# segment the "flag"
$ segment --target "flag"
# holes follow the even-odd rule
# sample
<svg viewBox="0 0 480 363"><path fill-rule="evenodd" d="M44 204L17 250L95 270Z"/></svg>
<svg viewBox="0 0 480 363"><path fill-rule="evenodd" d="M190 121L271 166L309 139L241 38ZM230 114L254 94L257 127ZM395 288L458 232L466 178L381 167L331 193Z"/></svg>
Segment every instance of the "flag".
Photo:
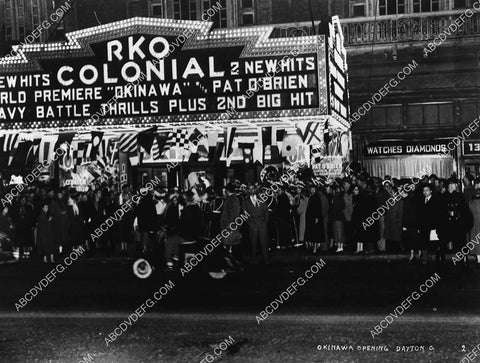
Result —
<svg viewBox="0 0 480 363"><path fill-rule="evenodd" d="M132 167L135 166L139 165L139 161L140 163L138 152L132 152L128 154L128 159L129 157L130 164Z"/></svg>
<svg viewBox="0 0 480 363"><path fill-rule="evenodd" d="M272 144L273 146L277 146L278 150L282 150L282 144L286 134L286 130L284 128L280 129L276 127L275 126L275 131L276 132L272 133L272 139L273 137Z"/></svg>
<svg viewBox="0 0 480 363"><path fill-rule="evenodd" d="M262 141L262 136L261 131L262 133L261 127L257 127L257 131L256 129L257 135L255 139L254 139L253 160L254 163L259 162L257 163L263 164L264 162L264 149Z"/></svg>
<svg viewBox="0 0 480 363"><path fill-rule="evenodd" d="M152 156L154 160L160 160L165 147L167 140L168 142L169 133L158 133L160 134L156 134L154 142L152 148Z"/></svg>
<svg viewBox="0 0 480 363"><path fill-rule="evenodd" d="M31 147L33 144L33 142L29 140L25 140L27 141L18 142L16 148L11 150L12 151L9 158L9 166L16 167L24 168L26 165L27 161L27 157Z"/></svg>
<svg viewBox="0 0 480 363"><path fill-rule="evenodd" d="M18 145L19 134L17 133L13 133L15 134L6 134L3 141L3 152L10 153L13 148L15 148L16 145Z"/></svg>
<svg viewBox="0 0 480 363"><path fill-rule="evenodd" d="M82 165L84 161L84 159L87 143L81 140L73 140L72 143L72 150L73 164L76 172L78 166Z"/></svg>
<svg viewBox="0 0 480 363"><path fill-rule="evenodd" d="M139 133L138 132L137 138L138 144L144 149L147 154L150 154L154 142L157 129L157 127L156 126L146 130Z"/></svg>
<svg viewBox="0 0 480 363"><path fill-rule="evenodd" d="M301 138L303 142L308 145L315 144L322 142L323 135L322 131L321 122L311 122L303 123L297 125L297 133Z"/></svg>
<svg viewBox="0 0 480 363"><path fill-rule="evenodd" d="M119 146L119 151L121 152L130 153L137 152L138 148L137 139L137 134L127 133L120 135Z"/></svg>
<svg viewBox="0 0 480 363"><path fill-rule="evenodd" d="M90 155L89 155L91 159L95 160L101 146L102 141L104 133L96 131L92 131L91 134L91 143L92 147L91 150Z"/></svg>
<svg viewBox="0 0 480 363"><path fill-rule="evenodd" d="M239 143L239 148L242 149L243 155L243 159L245 164L249 164L253 162L253 151L255 144L252 142L248 143Z"/></svg>
<svg viewBox="0 0 480 363"><path fill-rule="evenodd" d="M67 143L69 146L72 142L72 141L76 134L75 132L68 132L66 133L60 133L58 136L57 143L56 141L54 149L55 151L58 149L64 144Z"/></svg>
<svg viewBox="0 0 480 363"><path fill-rule="evenodd" d="M168 150L174 147L181 150L186 148L187 146L188 148L189 141L188 137L189 131L186 129L179 129L177 128L171 131L169 135L169 138L165 145L165 149Z"/></svg>
<svg viewBox="0 0 480 363"><path fill-rule="evenodd" d="M233 144L235 137L237 128L235 127L227 127L224 134L225 150L225 156L228 158L231 154L233 151Z"/></svg>
<svg viewBox="0 0 480 363"><path fill-rule="evenodd" d="M190 149L191 153L195 154L198 152L198 148L199 144L203 142L205 139L205 129L201 127L202 128L195 128L192 132L189 137Z"/></svg>
<svg viewBox="0 0 480 363"><path fill-rule="evenodd" d="M209 130L207 137L208 153L208 160L211 161L215 160L217 145L219 142L219 132L216 130ZM222 138L223 140L223 136L222 134Z"/></svg>
<svg viewBox="0 0 480 363"><path fill-rule="evenodd" d="M58 137L58 135L49 135L43 137L40 143L39 150L39 161L40 163L44 163L44 162L48 163L52 162L55 149L55 147Z"/></svg>
<svg viewBox="0 0 480 363"><path fill-rule="evenodd" d="M26 159L26 163L27 167L32 167L35 160L38 160L38 152L41 140L41 137L37 137L33 139L32 144L27 154Z"/></svg>
<svg viewBox="0 0 480 363"><path fill-rule="evenodd" d="M20 142L19 134L7 134L4 142L4 146L5 148L5 143L8 143L8 147L10 151L9 153L8 164L10 166L17 151L18 146Z"/></svg>
<svg viewBox="0 0 480 363"><path fill-rule="evenodd" d="M267 145L272 145L272 127L270 126L266 127L263 127L262 130L262 142L264 147L269 146Z"/></svg>
<svg viewBox="0 0 480 363"><path fill-rule="evenodd" d="M90 161L91 161L92 148L93 148L92 144L93 143L89 142L84 145L84 148L83 159L82 163L86 163Z"/></svg>

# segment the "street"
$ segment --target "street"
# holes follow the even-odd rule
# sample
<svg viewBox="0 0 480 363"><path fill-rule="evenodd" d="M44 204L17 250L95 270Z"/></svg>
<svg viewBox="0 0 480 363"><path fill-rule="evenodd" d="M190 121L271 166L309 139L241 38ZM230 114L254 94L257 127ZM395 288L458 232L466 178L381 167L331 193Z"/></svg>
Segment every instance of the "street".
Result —
<svg viewBox="0 0 480 363"><path fill-rule="evenodd" d="M14 304L55 266L31 261L0 265L1 274L0 305L2 320L0 351L7 362L78 362L89 355L97 362L200 362L224 339L231 337L235 342L214 361L237 362L401 362L457 362L479 342L480 335L477 329L480 297L478 282L480 270L471 267L467 270L451 264L438 271L435 265L409 265L404 261L381 259L370 261L355 260L343 261L323 255L325 266L278 307L267 319L259 321L255 318L296 279L312 266L312 262L276 263L268 267L247 267L245 271L230 275L222 280L214 280L199 271L183 278L180 273L157 271L147 280L136 279L131 272L131 259L79 260L58 276L24 307L16 311ZM105 338L168 280L176 284L172 290L107 346ZM436 272L441 279L380 333L372 336L371 331L408 296Z"/></svg>

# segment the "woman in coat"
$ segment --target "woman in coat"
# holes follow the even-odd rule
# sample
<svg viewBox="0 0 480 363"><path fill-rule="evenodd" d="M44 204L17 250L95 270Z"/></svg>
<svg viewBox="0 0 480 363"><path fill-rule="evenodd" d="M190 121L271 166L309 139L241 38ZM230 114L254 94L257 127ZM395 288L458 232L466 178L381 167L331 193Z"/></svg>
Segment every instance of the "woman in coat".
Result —
<svg viewBox="0 0 480 363"><path fill-rule="evenodd" d="M0 251L10 251L12 247L13 240L14 234L14 226L12 220L9 215L9 210L8 206L4 206L0 215Z"/></svg>
<svg viewBox="0 0 480 363"><path fill-rule="evenodd" d="M339 253L343 252L343 246L346 240L345 231L345 216L344 211L346 206L343 191L338 185L335 189L335 193L332 204L330 212L331 216L331 220L333 221L333 226L334 242L337 246L336 252Z"/></svg>
<svg viewBox="0 0 480 363"><path fill-rule="evenodd" d="M322 204L320 194L313 185L310 189L311 195L308 200L308 203L306 213L306 221L305 240L307 243L307 245L313 244L313 251L315 254L320 243L322 243L324 236L323 218L322 211Z"/></svg>
<svg viewBox="0 0 480 363"><path fill-rule="evenodd" d="M241 241L241 234L239 228L232 230L229 226L236 218L240 216L241 212L241 208L239 198L235 194L235 186L232 184L228 184L225 191L226 195L220 219L220 231L227 230L231 233L228 237L223 237L223 244L229 248L229 252L235 256L239 261L241 258L241 252L239 248Z"/></svg>
<svg viewBox="0 0 480 363"><path fill-rule="evenodd" d="M84 244L85 240L84 219L81 208L79 207L78 200L78 195L74 194L69 197L67 211L69 223L69 241L68 248L77 247Z"/></svg>
<svg viewBox="0 0 480 363"><path fill-rule="evenodd" d="M49 213L49 204L43 203L40 213L37 220L37 244L39 251L43 258L43 263L54 263L55 246L54 239L54 234L53 219Z"/></svg>
<svg viewBox="0 0 480 363"><path fill-rule="evenodd" d="M395 202L386 210L385 217L385 228L384 237L390 246L395 246L395 249L398 248L402 251L404 250L402 242L402 232L403 210L403 199L398 200L394 199ZM392 189L391 196L392 197L398 192Z"/></svg>
<svg viewBox="0 0 480 363"><path fill-rule="evenodd" d="M469 234L469 241L477 242L480 238L480 182L480 178L477 178L474 185L475 189L471 195L471 198L469 202L469 208L473 216L473 226ZM474 247L470 254L475 255L477 264L480 264L480 243L474 243Z"/></svg>
<svg viewBox="0 0 480 363"><path fill-rule="evenodd" d="M298 239L300 244L303 244L305 240L306 222L306 215L308 204L308 192L305 188L301 191L301 195L298 204L297 209L297 213L299 217L299 222Z"/></svg>
<svg viewBox="0 0 480 363"><path fill-rule="evenodd" d="M70 244L69 239L69 227L67 211L67 205L63 192L59 191L56 196L51 202L49 207L50 213L53 218L54 238L56 248L57 248L61 254L63 247Z"/></svg>
<svg viewBox="0 0 480 363"><path fill-rule="evenodd" d="M402 226L402 236L403 244L406 248L410 250L410 255L409 262L413 262L415 259L415 252L417 252L418 258L419 260L421 256L421 247L419 241L418 231L417 224L417 214L418 202L415 196L415 190L409 190L407 194L404 190L402 193L403 201Z"/></svg>

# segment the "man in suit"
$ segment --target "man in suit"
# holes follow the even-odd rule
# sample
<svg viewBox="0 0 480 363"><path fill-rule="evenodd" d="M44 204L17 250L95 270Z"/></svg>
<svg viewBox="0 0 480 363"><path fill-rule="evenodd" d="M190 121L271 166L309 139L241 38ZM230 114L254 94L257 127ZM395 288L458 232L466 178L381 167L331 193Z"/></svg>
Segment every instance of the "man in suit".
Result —
<svg viewBox="0 0 480 363"><path fill-rule="evenodd" d="M423 264L428 264L428 253L430 242L430 237L431 231L437 229L438 221L438 204L436 198L432 195L433 191L433 187L430 183L423 186L423 199L419 202L418 213L418 226L420 247L423 251Z"/></svg>
<svg viewBox="0 0 480 363"><path fill-rule="evenodd" d="M244 209L250 216L247 222L251 244L252 244L252 253L253 263L256 264L257 258L256 259L257 245L259 243L265 264L269 264L268 251L268 206L259 199L259 189L253 185L249 185L248 194L244 202Z"/></svg>

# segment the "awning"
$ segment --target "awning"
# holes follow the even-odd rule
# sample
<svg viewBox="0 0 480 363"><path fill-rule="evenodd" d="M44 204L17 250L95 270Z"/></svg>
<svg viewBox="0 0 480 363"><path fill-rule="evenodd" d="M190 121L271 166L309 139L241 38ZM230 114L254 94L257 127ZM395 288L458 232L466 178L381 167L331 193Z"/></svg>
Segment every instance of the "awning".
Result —
<svg viewBox="0 0 480 363"><path fill-rule="evenodd" d="M453 157L433 155L423 155L421 156L402 156L382 157L367 159L363 159L363 165L365 169L370 175L378 177L383 177L387 175L398 178L416 176L424 170L431 170L431 172L439 177L446 178L450 177L454 171L454 162Z"/></svg>

